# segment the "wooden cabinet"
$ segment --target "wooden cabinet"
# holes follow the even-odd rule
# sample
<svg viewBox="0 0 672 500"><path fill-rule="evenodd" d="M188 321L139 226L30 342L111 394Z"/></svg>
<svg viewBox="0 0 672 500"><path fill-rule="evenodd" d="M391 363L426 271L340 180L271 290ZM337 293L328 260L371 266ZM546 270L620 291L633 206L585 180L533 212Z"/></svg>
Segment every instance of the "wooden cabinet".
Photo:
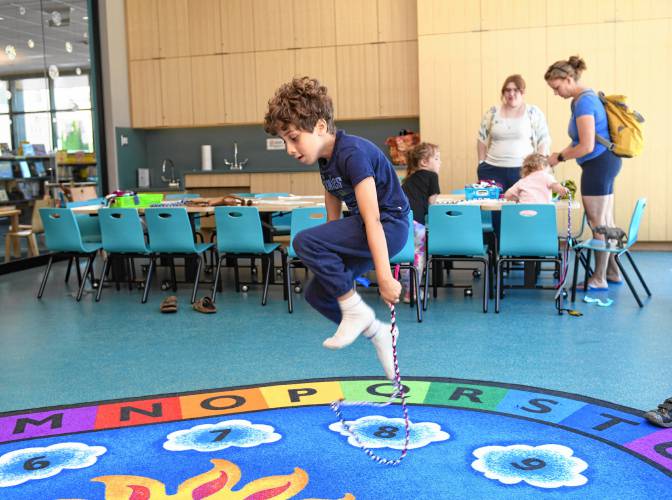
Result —
<svg viewBox="0 0 672 500"><path fill-rule="evenodd" d="M192 97L191 64L190 58L178 58L164 59L160 60L162 106L163 126L190 126L194 125Z"/></svg>
<svg viewBox="0 0 672 500"><path fill-rule="evenodd" d="M257 109L255 66L254 53L240 53L223 55L223 66L225 101L225 106L228 123L244 123L261 122L263 117L258 116Z"/></svg>
<svg viewBox="0 0 672 500"><path fill-rule="evenodd" d="M336 47L326 47L324 48L318 48L300 49L295 51L295 74L298 76L309 76L317 79L328 88L328 93L331 97L334 105L334 113L338 114L339 98L336 59Z"/></svg>
<svg viewBox="0 0 672 500"><path fill-rule="evenodd" d="M254 37L253 4L248 0L220 0L220 12L222 43L222 52L226 53L249 52L254 50Z"/></svg>
<svg viewBox="0 0 672 500"><path fill-rule="evenodd" d="M224 124L226 120L223 64L223 56L219 55L191 57L191 69L194 124L198 126Z"/></svg>
<svg viewBox="0 0 672 500"><path fill-rule="evenodd" d="M256 121L262 121L268 106L268 101L274 94L277 88L282 84L292 79L295 75L295 56L294 51L284 50L276 51L259 52L255 53L256 81L257 102L256 107Z"/></svg>
<svg viewBox="0 0 672 500"><path fill-rule="evenodd" d="M132 114L132 123L134 127L154 127L162 124L162 111L160 65L158 60L129 61L130 98Z"/></svg>
<svg viewBox="0 0 672 500"><path fill-rule="evenodd" d="M190 55L208 55L221 53L222 43L220 13L220 0L188 0L189 47L190 46Z"/></svg>
<svg viewBox="0 0 672 500"><path fill-rule="evenodd" d="M161 0L157 2L158 8L158 21L160 52L160 57L178 57L190 55L190 42L189 13L187 0Z"/></svg>
<svg viewBox="0 0 672 500"><path fill-rule="evenodd" d="M276 0L253 0L254 40L254 47L255 51L261 51L292 48L296 47L294 39L294 24L293 13L291 3L287 2L279 2Z"/></svg>
<svg viewBox="0 0 672 500"><path fill-rule="evenodd" d="M336 44L340 45L363 44L378 42L378 33L377 4L376 0L336 0L335 8Z"/></svg>
<svg viewBox="0 0 672 500"><path fill-rule="evenodd" d="M383 42L417 40L417 0L378 0L378 40Z"/></svg>
<svg viewBox="0 0 672 500"><path fill-rule="evenodd" d="M159 57L160 53L159 46L158 11L157 0L126 0L126 21L128 52L128 57L130 61Z"/></svg>
<svg viewBox="0 0 672 500"><path fill-rule="evenodd" d="M380 116L413 116L418 114L418 50L416 41L400 42L379 44L380 68Z"/></svg>
<svg viewBox="0 0 672 500"><path fill-rule="evenodd" d="M292 5L294 21L294 47L323 47L335 45L336 37L335 14L334 0L293 0Z"/></svg>
<svg viewBox="0 0 672 500"><path fill-rule="evenodd" d="M376 117L380 115L379 74L379 68L378 45L366 44L368 45L353 45L337 47L337 59L339 107L339 119L352 119Z"/></svg>

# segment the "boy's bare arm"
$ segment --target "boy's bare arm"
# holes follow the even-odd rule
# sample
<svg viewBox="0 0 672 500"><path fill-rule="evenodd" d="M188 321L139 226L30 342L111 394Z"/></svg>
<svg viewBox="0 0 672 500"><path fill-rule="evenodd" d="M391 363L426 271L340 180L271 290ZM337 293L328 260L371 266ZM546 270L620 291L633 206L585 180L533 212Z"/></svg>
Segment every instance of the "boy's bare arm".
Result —
<svg viewBox="0 0 672 500"><path fill-rule="evenodd" d="M385 234L381 223L375 182L373 177L368 177L358 183L355 187L355 194L360 213L365 225L366 234L370 251L372 255L381 297L389 304L397 303L401 290L401 285L393 276L390 269L390 265Z"/></svg>
<svg viewBox="0 0 672 500"><path fill-rule="evenodd" d="M325 206L327 213L327 222L335 221L341 219L342 209L342 203L340 199L325 190Z"/></svg>

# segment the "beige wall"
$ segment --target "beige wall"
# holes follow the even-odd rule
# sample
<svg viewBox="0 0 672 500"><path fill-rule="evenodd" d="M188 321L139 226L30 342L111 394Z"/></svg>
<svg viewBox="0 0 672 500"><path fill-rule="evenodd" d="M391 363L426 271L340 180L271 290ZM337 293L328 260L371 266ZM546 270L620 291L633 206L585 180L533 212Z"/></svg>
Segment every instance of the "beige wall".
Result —
<svg viewBox="0 0 672 500"><path fill-rule="evenodd" d="M636 199L645 195L649 201L640 235L640 240L665 241L672 240L672 158L667 131L672 110L671 82L672 76L672 0L601 0L590 2L575 0L418 0L419 100L422 139L440 144L442 152L441 188L445 192L476 180L476 137L481 117L487 108L499 103L499 89L507 75L521 73L527 82L527 102L538 105L547 116L555 152L568 144L567 127L569 116L569 102L553 95L543 80L545 69L554 61L579 53L586 61L589 69L582 76L585 84L609 94L626 94L635 108L645 116L645 152L641 157L625 160L616 184L616 223L626 230ZM572 160L556 169L557 178L580 180L580 169Z"/></svg>

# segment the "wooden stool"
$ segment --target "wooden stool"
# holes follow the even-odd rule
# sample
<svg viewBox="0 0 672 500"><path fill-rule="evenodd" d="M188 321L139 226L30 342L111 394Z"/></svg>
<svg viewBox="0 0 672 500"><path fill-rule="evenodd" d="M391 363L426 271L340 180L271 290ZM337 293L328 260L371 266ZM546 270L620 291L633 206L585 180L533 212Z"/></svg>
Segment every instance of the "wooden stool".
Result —
<svg viewBox="0 0 672 500"><path fill-rule="evenodd" d="M28 243L28 255L32 257L40 255L35 234L31 229L26 229L7 233L5 234L5 262L9 262L12 257L12 250L14 249L15 257L19 258L21 257L20 246L20 238L26 238ZM15 244L11 245L13 241Z"/></svg>

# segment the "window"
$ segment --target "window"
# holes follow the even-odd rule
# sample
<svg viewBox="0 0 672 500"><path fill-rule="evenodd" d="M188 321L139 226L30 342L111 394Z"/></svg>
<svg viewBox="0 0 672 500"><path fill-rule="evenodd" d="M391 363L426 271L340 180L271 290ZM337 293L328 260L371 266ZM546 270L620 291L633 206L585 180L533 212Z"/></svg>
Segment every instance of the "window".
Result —
<svg viewBox="0 0 672 500"><path fill-rule="evenodd" d="M13 81L0 81L0 143L7 143L11 149L24 140L34 144L44 144L47 151L57 149L72 152L78 151L93 152L93 130L91 104L91 95L88 75L62 75L54 80L42 77L17 79Z"/></svg>

